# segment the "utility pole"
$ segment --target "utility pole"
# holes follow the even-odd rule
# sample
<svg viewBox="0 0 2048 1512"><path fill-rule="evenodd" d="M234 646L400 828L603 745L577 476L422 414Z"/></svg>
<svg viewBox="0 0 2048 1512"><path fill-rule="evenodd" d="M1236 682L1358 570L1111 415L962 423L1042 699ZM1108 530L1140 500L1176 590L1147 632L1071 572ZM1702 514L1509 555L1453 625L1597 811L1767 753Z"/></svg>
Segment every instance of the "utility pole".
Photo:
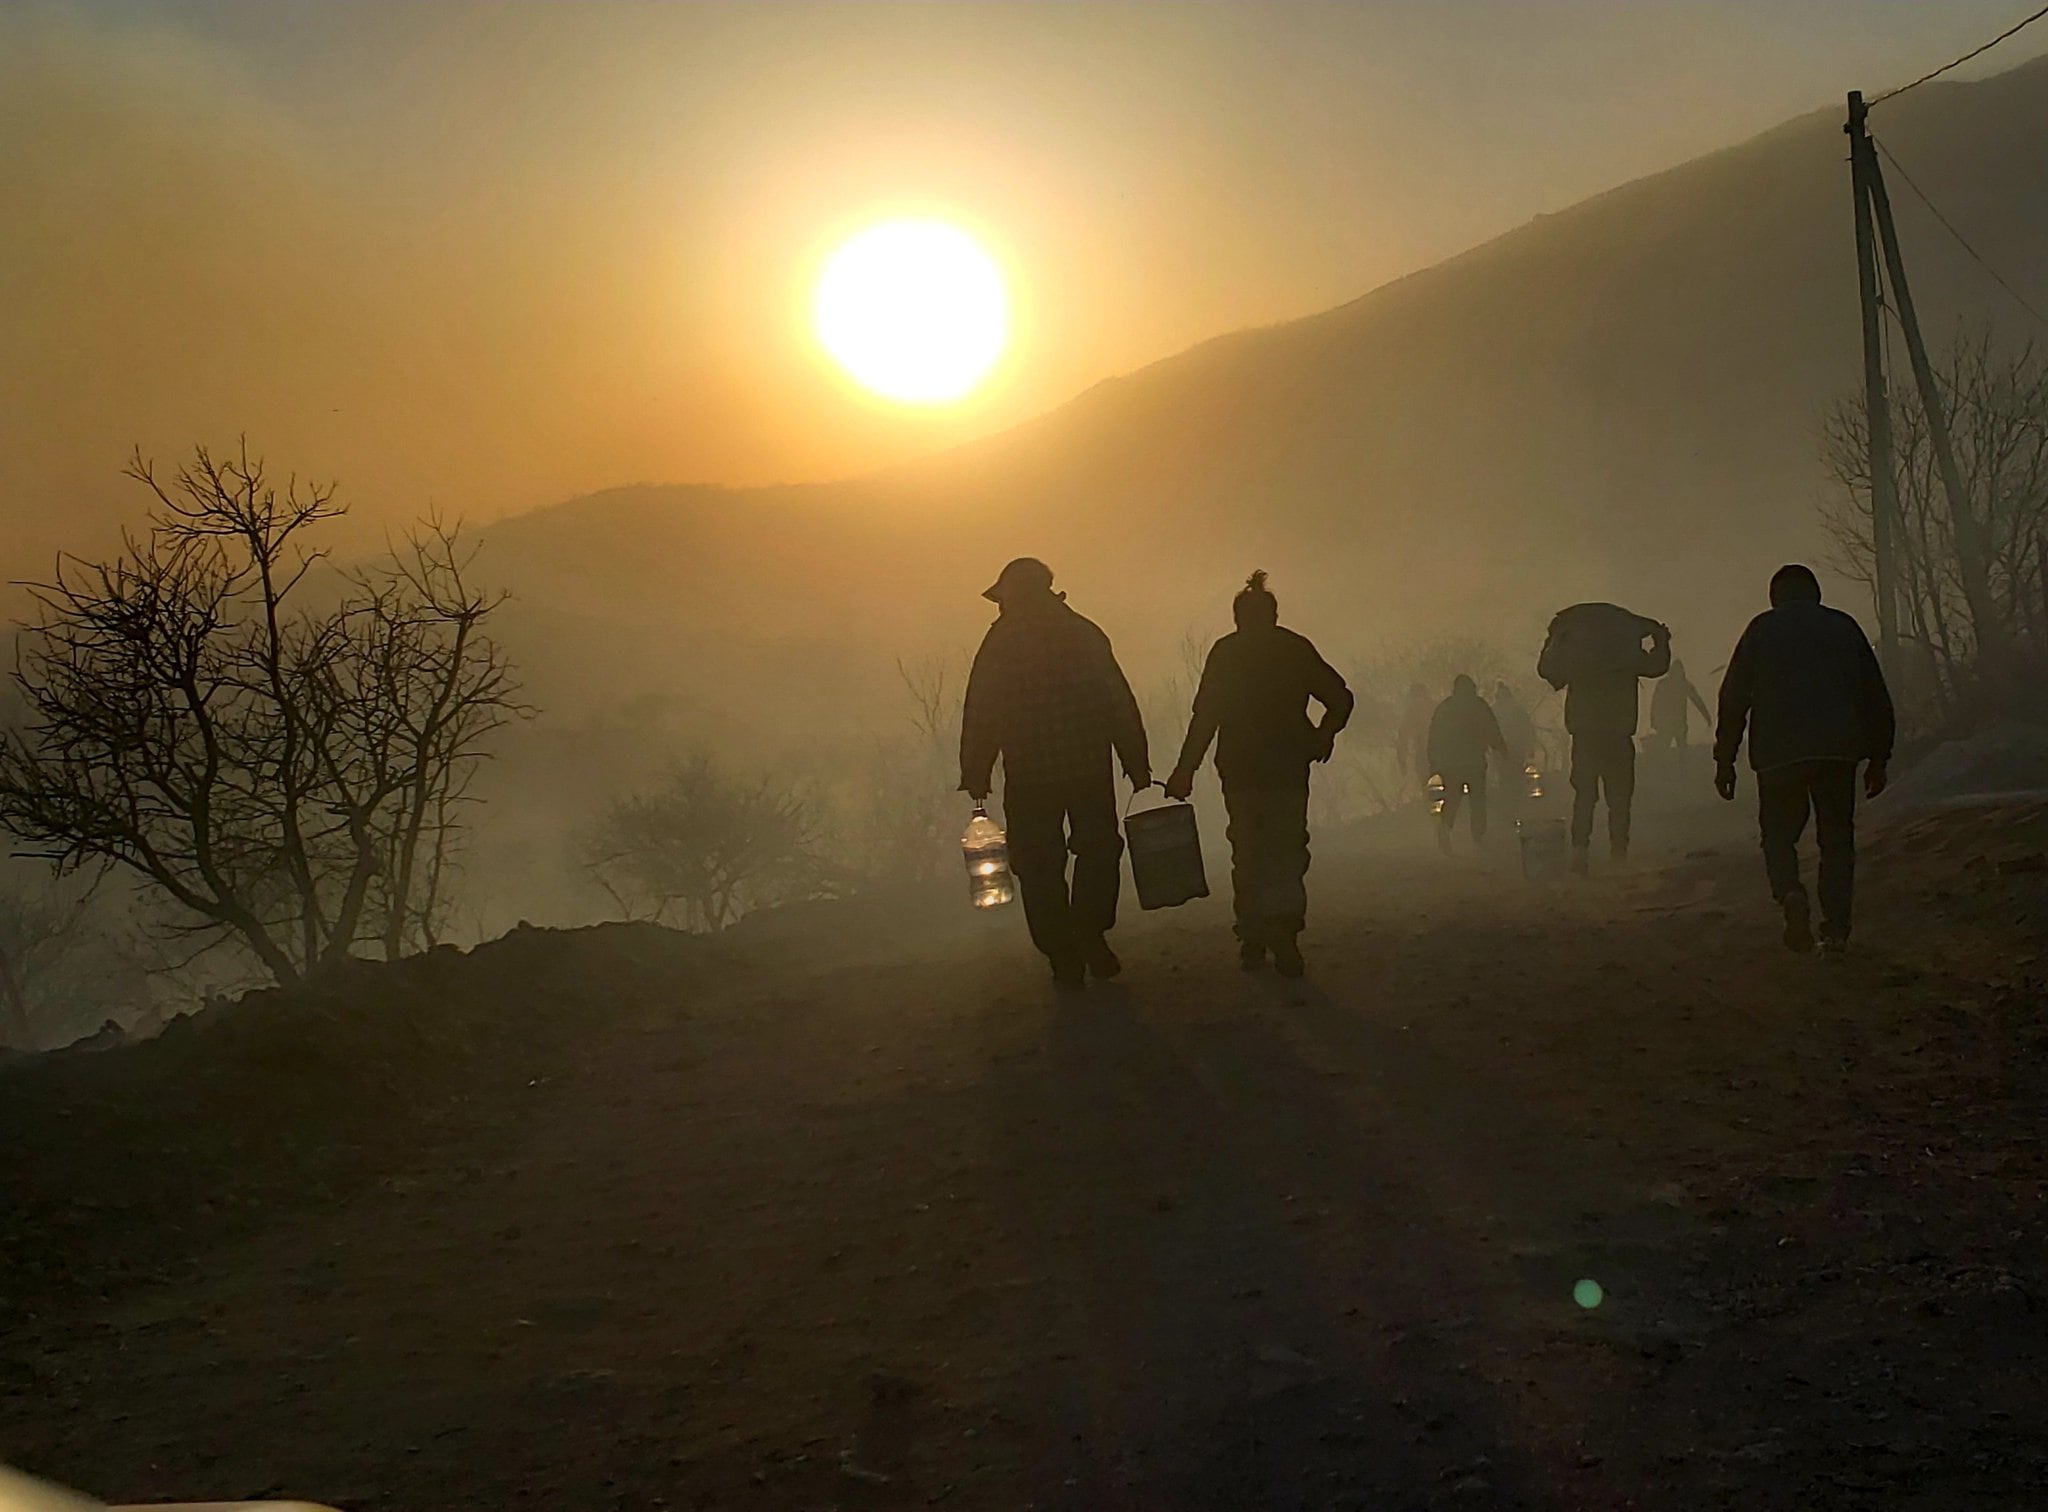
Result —
<svg viewBox="0 0 2048 1512"><path fill-rule="evenodd" d="M1848 93L1848 120L1844 129L1849 138L1862 322L1869 479L1871 494L1875 602L1879 636L1878 656L1888 675L1898 677L1898 606L1896 549L1900 531L1889 407L1883 368L1880 302L1868 165L1874 163L1874 153L1866 127L1866 105L1860 90Z"/></svg>
<svg viewBox="0 0 2048 1512"><path fill-rule="evenodd" d="M1961 586L1970 610L1983 670L1996 674L2005 667L2009 647L1990 590L1989 555L1984 529L1969 499L1954 452L1946 402L1940 392L1916 314L1885 185L1874 155L1870 158L1868 186L1886 261L1894 306L1905 337L1929 432L1929 438L1950 507Z"/></svg>
<svg viewBox="0 0 2048 1512"><path fill-rule="evenodd" d="M1990 587L1989 552L1983 526L1971 505L1954 452L1948 411L1924 343L1879 161L1865 123L1867 107L1859 92L1850 93L1848 131L1852 146L1852 170L1858 182L1857 231L1864 298L1866 388L1883 404L1882 373L1872 378L1875 268L1869 250L1869 221L1874 219L1888 275L1894 311L1902 328L1929 432L1929 440L1949 506L1960 584L1970 613L1981 669L1996 678L2008 668L2010 647ZM1873 526L1874 544L1898 528L1895 478L1889 463L1890 434L1888 411L1884 424L1886 454L1882 485L1891 502L1888 526ZM1871 414L1874 517L1878 508L1876 407ZM1881 583L1896 552L1886 551L1878 572ZM1880 586L1880 626L1886 617Z"/></svg>

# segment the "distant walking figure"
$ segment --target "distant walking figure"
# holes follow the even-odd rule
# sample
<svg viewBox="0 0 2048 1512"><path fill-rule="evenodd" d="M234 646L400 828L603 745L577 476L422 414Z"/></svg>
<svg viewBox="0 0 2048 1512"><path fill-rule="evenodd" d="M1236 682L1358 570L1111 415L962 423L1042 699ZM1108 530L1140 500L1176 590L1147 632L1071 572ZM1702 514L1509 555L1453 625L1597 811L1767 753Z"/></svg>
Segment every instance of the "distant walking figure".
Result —
<svg viewBox="0 0 2048 1512"><path fill-rule="evenodd" d="M1574 800L1570 832L1573 873L1586 875L1595 810L1600 797L1607 799L1610 852L1617 861L1629 854L1639 704L1638 679L1660 677L1670 668L1669 627L1609 604L1574 605L1553 617L1538 664L1538 673L1552 688L1567 690L1564 721L1571 738L1571 782Z"/></svg>
<svg viewBox="0 0 2048 1512"><path fill-rule="evenodd" d="M1151 782L1146 738L1137 702L1104 633L1054 592L1052 571L1034 558L1013 560L984 595L1001 607L975 658L966 693L961 736L961 789L979 801L988 797L998 756L1004 770L1004 807L1011 862L1019 883L1030 936L1062 986L1080 986L1087 974L1112 978L1122 967L1104 937L1115 924L1123 848L1111 760L1113 750L1134 788ZM1071 891L1067 862L1074 856Z"/></svg>
<svg viewBox="0 0 2048 1512"><path fill-rule="evenodd" d="M1533 719L1505 679L1497 682L1492 705L1507 744L1508 761L1511 768L1508 785L1512 786L1521 777L1537 755L1538 739Z"/></svg>
<svg viewBox="0 0 2048 1512"><path fill-rule="evenodd" d="M1483 844L1487 830L1487 759L1489 751L1508 755L1509 749L1494 711L1478 693L1474 679L1461 673L1454 679L1451 694L1438 705L1430 723L1427 746L1428 766L1443 780L1445 796L1437 835L1441 847L1448 855L1460 808L1469 806L1471 834L1475 844Z"/></svg>
<svg viewBox="0 0 2048 1512"><path fill-rule="evenodd" d="M1207 657L1178 765L1166 783L1168 796L1185 799L1213 739L1229 822L1236 929L1244 969L1259 969L1270 958L1282 975L1299 976L1304 968L1297 939L1305 924L1310 765L1330 760L1336 735L1350 719L1355 699L1343 680L1306 638L1278 624L1277 602L1262 572L1255 572L1232 604L1237 630L1216 642ZM1306 707L1312 699L1321 707L1320 723L1311 723Z"/></svg>
<svg viewBox="0 0 2048 1512"><path fill-rule="evenodd" d="M1787 565L1770 579L1771 609L1753 619L1741 637L1720 686L1715 786L1725 800L1736 796L1736 761L1747 728L1750 763L1757 777L1761 842L1769 884L1784 916L1784 943L1801 952L1814 948L1809 900L1802 882L1797 847L1811 815L1818 835L1822 947L1838 951L1849 938L1854 897L1856 770L1866 760L1862 788L1870 798L1884 791L1895 732L1894 709L1882 670L1862 629L1850 615L1823 605L1818 578L1804 565Z"/></svg>
<svg viewBox="0 0 2048 1512"><path fill-rule="evenodd" d="M1674 658L1668 671L1653 687L1650 706L1651 749L1683 750L1688 748L1690 733L1689 716L1691 708L1697 708L1703 718L1711 722L1714 717L1696 686L1689 681L1682 661Z"/></svg>
<svg viewBox="0 0 2048 1512"><path fill-rule="evenodd" d="M1417 681L1409 688L1396 738L1396 755L1398 770L1405 775L1411 775L1418 781L1425 780L1430 773L1422 769L1427 762L1427 734L1434 707L1427 686Z"/></svg>

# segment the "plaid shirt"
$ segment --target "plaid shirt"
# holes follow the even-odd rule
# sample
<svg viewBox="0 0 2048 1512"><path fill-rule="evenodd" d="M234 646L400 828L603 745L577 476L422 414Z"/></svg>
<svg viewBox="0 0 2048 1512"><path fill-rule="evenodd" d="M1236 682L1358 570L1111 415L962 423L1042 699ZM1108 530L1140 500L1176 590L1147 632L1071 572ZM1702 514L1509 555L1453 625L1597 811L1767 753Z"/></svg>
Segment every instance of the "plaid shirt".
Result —
<svg viewBox="0 0 2048 1512"><path fill-rule="evenodd" d="M1057 599L1008 607L990 628L975 659L967 689L961 735L962 790L987 792L996 760L1001 756L1007 787L1044 786L1098 778L1113 747L1128 771L1149 771L1146 738L1136 700L1102 630Z"/></svg>

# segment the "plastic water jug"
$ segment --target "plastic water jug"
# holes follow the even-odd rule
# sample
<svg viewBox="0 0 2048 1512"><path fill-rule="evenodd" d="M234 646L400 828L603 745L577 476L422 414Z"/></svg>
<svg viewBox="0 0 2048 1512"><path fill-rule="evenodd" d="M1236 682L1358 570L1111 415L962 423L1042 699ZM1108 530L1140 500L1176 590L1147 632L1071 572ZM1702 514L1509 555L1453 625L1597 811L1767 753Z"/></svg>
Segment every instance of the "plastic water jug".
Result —
<svg viewBox="0 0 2048 1512"><path fill-rule="evenodd" d="M1136 814L1125 812L1125 831L1133 878L1140 905L1145 911L1171 907L1209 895L1194 807L1184 802L1171 802Z"/></svg>
<svg viewBox="0 0 2048 1512"><path fill-rule="evenodd" d="M1015 882L1010 867L1005 832L991 820L983 806L977 804L961 840L969 884L970 902L977 908L993 908L1011 902L1015 896Z"/></svg>
<svg viewBox="0 0 2048 1512"><path fill-rule="evenodd" d="M1520 821L1517 825L1522 873L1527 879L1539 881L1556 879L1566 874L1569 862L1568 826L1563 818Z"/></svg>
<svg viewBox="0 0 2048 1512"><path fill-rule="evenodd" d="M1524 784L1524 797L1529 801L1540 800L1544 795L1544 776L1540 766L1532 762L1525 766L1523 774Z"/></svg>
<svg viewBox="0 0 2048 1512"><path fill-rule="evenodd" d="M1431 775L1426 790L1430 813L1439 816L1443 813L1447 799L1447 788L1441 775Z"/></svg>

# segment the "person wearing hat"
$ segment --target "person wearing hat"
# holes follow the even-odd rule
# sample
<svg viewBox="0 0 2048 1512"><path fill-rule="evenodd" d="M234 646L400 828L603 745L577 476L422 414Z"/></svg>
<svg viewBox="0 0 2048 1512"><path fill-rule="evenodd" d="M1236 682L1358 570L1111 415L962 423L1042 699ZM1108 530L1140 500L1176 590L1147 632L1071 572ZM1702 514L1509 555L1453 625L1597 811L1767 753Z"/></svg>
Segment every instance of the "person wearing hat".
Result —
<svg viewBox="0 0 2048 1512"><path fill-rule="evenodd" d="M1151 783L1147 740L1136 699L1103 630L1067 605L1044 562L1024 557L1009 563L985 594L1000 610L977 652L965 695L960 746L961 788L979 803L989 797L998 758L1003 766L1005 820L1011 863L1019 884L1030 936L1061 986L1081 986L1087 976L1114 977L1122 968L1106 938L1116 919L1123 849L1111 756L1117 757L1134 789Z"/></svg>
<svg viewBox="0 0 2048 1512"><path fill-rule="evenodd" d="M1178 765L1164 786L1169 797L1185 800L1213 740L1228 818L1236 930L1243 969L1262 970L1269 958L1282 976L1300 977L1305 969L1297 939L1305 925L1309 838L1310 767L1331 760L1336 735L1348 723L1356 701L1345 683L1306 637L1279 625L1277 601L1261 572L1254 572L1232 602L1236 630L1215 643L1205 663ZM1311 723L1307 711L1311 700L1321 707L1320 722Z"/></svg>

